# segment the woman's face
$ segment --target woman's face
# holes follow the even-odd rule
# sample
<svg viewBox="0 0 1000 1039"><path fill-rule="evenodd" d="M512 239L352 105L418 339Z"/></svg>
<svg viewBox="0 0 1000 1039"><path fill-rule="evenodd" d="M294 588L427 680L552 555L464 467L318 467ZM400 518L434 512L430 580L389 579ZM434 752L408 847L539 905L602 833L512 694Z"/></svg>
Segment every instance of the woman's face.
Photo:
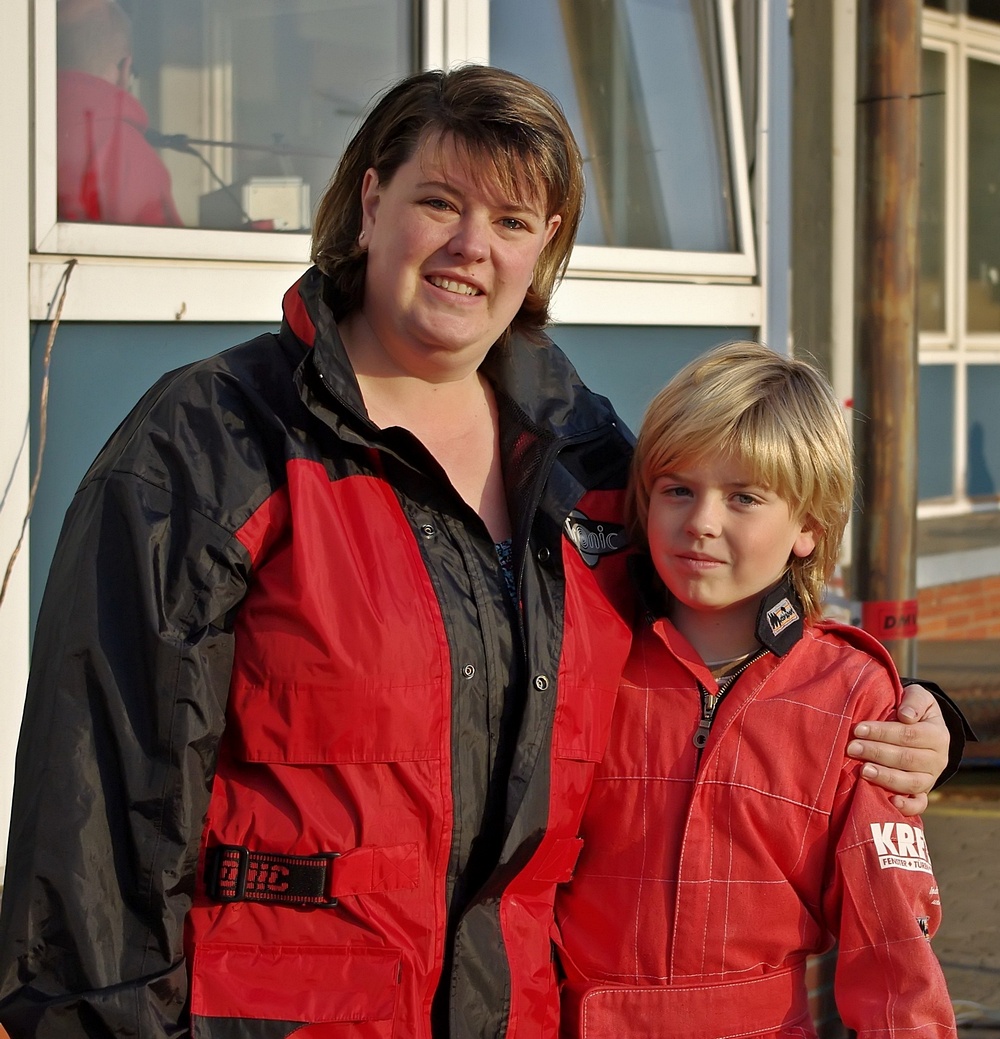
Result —
<svg viewBox="0 0 1000 1039"><path fill-rule="evenodd" d="M388 183L382 183L374 169L367 170L362 187L363 229L368 253L363 313L395 367L410 374L432 379L475 369L517 313L531 282L536 261L561 222L558 215L546 217L544 203L540 198L520 204L508 198L484 175L481 179L450 138L426 137L411 158L399 168Z"/></svg>

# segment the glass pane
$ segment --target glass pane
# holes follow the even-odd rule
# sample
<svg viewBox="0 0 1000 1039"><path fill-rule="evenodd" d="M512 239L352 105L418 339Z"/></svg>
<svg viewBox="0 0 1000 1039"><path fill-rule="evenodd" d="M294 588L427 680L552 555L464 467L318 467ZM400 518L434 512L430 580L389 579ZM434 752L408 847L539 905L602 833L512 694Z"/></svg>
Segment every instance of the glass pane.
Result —
<svg viewBox="0 0 1000 1039"><path fill-rule="evenodd" d="M1000 395L1000 365L975 365L968 368L967 380L968 426L968 453L967 492L970 497L994 499L1000 496L1000 411L997 406Z"/></svg>
<svg viewBox="0 0 1000 1039"><path fill-rule="evenodd" d="M562 103L586 158L587 208L578 241L584 244L730 253L737 250L719 35L714 4L703 0L493 0L490 6L491 63L519 73L549 89Z"/></svg>
<svg viewBox="0 0 1000 1039"><path fill-rule="evenodd" d="M955 366L950 365L923 365L919 366L918 495L921 500L936 498L953 498L955 494L954 439Z"/></svg>
<svg viewBox="0 0 1000 1039"><path fill-rule="evenodd" d="M971 59L968 64L969 100L968 148L968 247L967 323L969 332L1000 332L1000 65Z"/></svg>
<svg viewBox="0 0 1000 1039"><path fill-rule="evenodd" d="M972 17L988 20L996 22L1000 22L1000 0L968 0L968 4L967 13Z"/></svg>
<svg viewBox="0 0 1000 1039"><path fill-rule="evenodd" d="M919 246L920 280L919 287L919 322L921 331L943 331L945 327L945 104L945 53L925 50L923 54L923 99L921 107L921 156L920 179Z"/></svg>
<svg viewBox="0 0 1000 1039"><path fill-rule="evenodd" d="M307 231L312 211L358 118L375 92L413 69L413 3L408 0L120 0L58 0L58 214L60 220L284 231Z"/></svg>

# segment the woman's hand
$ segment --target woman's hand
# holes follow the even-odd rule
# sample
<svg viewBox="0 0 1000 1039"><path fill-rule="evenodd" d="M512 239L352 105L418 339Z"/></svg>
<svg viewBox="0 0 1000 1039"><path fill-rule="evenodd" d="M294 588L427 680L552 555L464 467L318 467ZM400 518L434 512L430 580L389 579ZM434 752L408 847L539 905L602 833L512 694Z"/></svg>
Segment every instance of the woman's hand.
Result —
<svg viewBox="0 0 1000 1039"><path fill-rule="evenodd" d="M928 802L927 794L947 765L950 736L939 706L932 694L920 685L906 686L897 714L899 721L864 721L857 724L853 733L856 738L847 747L847 755L866 761L861 773L864 778L895 793L892 802L906 816L916 815L926 809Z"/></svg>

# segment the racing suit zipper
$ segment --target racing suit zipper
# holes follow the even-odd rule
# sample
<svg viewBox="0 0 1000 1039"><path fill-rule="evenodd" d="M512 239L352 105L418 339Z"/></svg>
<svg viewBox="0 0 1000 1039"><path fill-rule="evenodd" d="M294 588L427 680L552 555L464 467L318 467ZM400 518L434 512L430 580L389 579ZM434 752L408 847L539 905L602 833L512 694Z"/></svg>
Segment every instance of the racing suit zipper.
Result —
<svg viewBox="0 0 1000 1039"><path fill-rule="evenodd" d="M710 731L718 706L742 674L757 660L769 651L762 647L748 657L738 669L729 676L724 688L717 694L710 693L699 681L698 685L701 703L701 715L692 742L697 751L696 768L700 763L702 752L707 743Z"/></svg>

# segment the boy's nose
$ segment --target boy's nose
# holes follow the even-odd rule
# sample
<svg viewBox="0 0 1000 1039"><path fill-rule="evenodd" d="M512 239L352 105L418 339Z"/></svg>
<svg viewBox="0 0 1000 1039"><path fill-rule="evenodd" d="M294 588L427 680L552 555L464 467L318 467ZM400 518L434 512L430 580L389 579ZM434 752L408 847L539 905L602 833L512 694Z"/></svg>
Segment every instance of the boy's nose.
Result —
<svg viewBox="0 0 1000 1039"><path fill-rule="evenodd" d="M697 537L714 537L719 535L721 531L720 506L715 502L704 500L694 505L688 517L688 532Z"/></svg>

